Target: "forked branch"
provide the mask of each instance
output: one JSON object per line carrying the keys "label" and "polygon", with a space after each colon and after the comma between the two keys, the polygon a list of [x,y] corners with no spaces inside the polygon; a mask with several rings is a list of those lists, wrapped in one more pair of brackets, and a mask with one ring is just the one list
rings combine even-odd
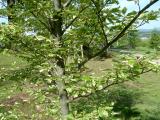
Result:
{"label": "forked branch", "polygon": [[148,4],[136,14],[132,20],[123,28],[119,34],[115,37],[105,46],[99,51],[92,56],[88,59],[87,59],[80,63],[78,67],[80,68],[87,62],[91,59],[96,57],[100,55],[108,48],[114,43],[118,41],[121,37],[123,37],[125,33],[133,24],[139,17],[140,15],[144,13],[147,9],[160,0],[153,0]]}
{"label": "forked branch", "polygon": [[69,6],[73,0],[67,0],[67,2],[63,4],[63,8],[65,8]]}

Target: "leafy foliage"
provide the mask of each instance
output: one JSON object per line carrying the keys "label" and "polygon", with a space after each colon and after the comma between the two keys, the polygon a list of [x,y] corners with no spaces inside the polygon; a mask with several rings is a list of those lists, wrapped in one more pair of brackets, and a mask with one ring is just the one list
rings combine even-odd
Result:
{"label": "leafy foliage", "polygon": [[[44,104],[44,110],[47,115],[53,116],[58,120],[61,116],[64,120],[69,114],[69,105],[73,105],[73,109],[70,110],[70,112],[72,119],[83,119],[84,117],[94,119],[112,119],[112,107],[102,106],[91,107],[91,112],[84,112],[86,108],[80,107],[76,110],[74,107],[74,103],[83,98],[88,98],[93,95],[93,96],[104,91],[109,87],[130,80],[134,80],[142,74],[149,71],[158,71],[157,63],[151,62],[144,57],[140,58],[123,56],[118,59],[111,70],[106,70],[102,76],[96,77],[91,75],[83,74],[82,70],[86,62],[97,56],[101,55],[104,51],[117,41],[130,29],[135,29],[143,21],[145,23],[158,17],[158,11],[152,12],[143,12],[152,5],[158,1],[156,0],[150,3],[140,11],[127,12],[127,9],[119,7],[119,2],[116,0],[105,1],[101,0],[96,1],[94,0],[89,1],[81,0],[70,1],[48,0],[44,1],[44,0],[20,0],[15,3],[13,7],[8,6],[8,9],[4,8],[3,10],[8,11],[3,14],[12,17],[12,21],[9,21],[9,24],[1,25],[0,37],[0,42],[2,45],[1,51],[13,54],[27,61],[27,65],[22,69],[15,70],[9,73],[4,73],[0,79],[6,80],[10,79],[32,82],[34,82],[35,86],[40,86],[35,92],[33,89],[25,91],[32,95],[37,104]],[[55,95],[54,100],[49,97],[51,93]],[[97,103],[92,100],[93,106]],[[34,118],[38,115],[36,114],[32,116]],[[79,110],[82,114],[78,115]],[[85,45],[87,49],[83,49]],[[82,56],[84,52],[86,56]],[[44,103],[47,101],[51,101],[48,103]],[[150,18],[150,13],[153,16]],[[83,100],[78,103],[83,103]],[[143,13],[142,17],[139,16]],[[61,114],[59,113],[61,108]]]}

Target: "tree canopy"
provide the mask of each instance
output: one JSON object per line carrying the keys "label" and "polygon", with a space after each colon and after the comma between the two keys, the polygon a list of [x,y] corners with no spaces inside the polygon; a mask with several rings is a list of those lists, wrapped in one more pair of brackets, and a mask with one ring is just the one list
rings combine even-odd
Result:
{"label": "tree canopy", "polygon": [[[2,24],[0,27],[0,42],[2,45],[1,52],[7,52],[15,55],[27,61],[29,63],[25,68],[1,75],[1,79],[9,79],[13,78],[17,80],[29,80],[37,84],[42,83],[48,86],[47,90],[51,89],[52,93],[56,96],[49,105],[58,104],[53,107],[46,108],[49,114],[55,118],[67,119],[70,114],[73,119],[83,119],[85,115],[92,119],[97,116],[101,116],[112,118],[109,115],[109,110],[107,106],[99,106],[99,108],[92,108],[92,112],[88,113],[82,110],[77,104],[82,102],[81,99],[85,98],[92,99],[89,97],[106,90],[110,86],[124,82],[124,81],[133,80],[139,75],[149,71],[157,71],[158,67],[155,64],[144,58],[140,59],[140,60],[134,57],[123,57],[117,60],[112,70],[105,71],[103,76],[99,77],[83,74],[82,70],[88,61],[104,53],[111,45],[117,41],[128,32],[136,29],[152,20],[156,20],[159,16],[159,11],[148,11],[147,9],[154,4],[155,4],[160,0],[153,0],[148,3],[142,8],[139,4],[139,0],[134,3],[138,6],[139,10],[128,12],[126,7],[122,8],[119,4],[119,0],[42,0],[2,0],[3,4],[8,5],[0,10],[0,14],[3,16],[8,16],[8,24]],[[42,101],[43,104],[47,98],[41,89],[40,92],[44,98]]]}

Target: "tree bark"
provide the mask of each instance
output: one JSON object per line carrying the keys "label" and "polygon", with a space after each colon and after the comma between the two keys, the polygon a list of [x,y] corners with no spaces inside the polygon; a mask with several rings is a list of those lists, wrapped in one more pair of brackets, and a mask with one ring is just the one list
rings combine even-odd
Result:
{"label": "tree bark", "polygon": [[[65,88],[65,83],[61,77],[65,75],[65,71],[64,60],[61,58],[56,58],[56,60],[53,60],[51,63],[52,68],[53,68],[51,72],[52,76],[57,78],[56,82],[55,80],[59,94],[60,103],[61,111],[61,116],[62,120],[66,120],[67,118],[68,113],[69,115],[69,107],[68,98],[68,94]],[[55,64],[56,61],[56,66]]]}
{"label": "tree bark", "polygon": [[[67,118],[68,113],[69,115],[69,107],[68,98],[68,94],[65,87],[65,81],[62,79],[61,79],[65,74],[65,68],[64,61],[63,57],[58,57],[54,60],[52,61],[56,62],[56,66],[54,63],[52,64],[53,70],[52,72],[54,76],[52,77],[57,77],[58,79],[56,81],[57,88],[59,93],[60,104],[61,110],[61,116],[62,120],[66,120]],[[63,34],[62,27],[63,22],[62,22],[63,20],[61,14],[62,9],[62,5],[61,0],[53,0],[54,8],[56,12],[57,12],[49,22],[50,22],[50,28],[52,36],[53,36],[56,43],[57,47],[63,47],[63,43],[62,38]]]}
{"label": "tree bark", "polygon": [[8,14],[8,21],[9,23],[13,22],[14,17],[14,13],[12,9],[15,4],[15,0],[7,0]]}

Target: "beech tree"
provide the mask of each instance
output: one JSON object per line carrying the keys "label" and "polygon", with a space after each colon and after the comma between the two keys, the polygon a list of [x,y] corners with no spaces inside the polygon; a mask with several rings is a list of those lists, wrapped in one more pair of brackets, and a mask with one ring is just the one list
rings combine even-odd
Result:
{"label": "beech tree", "polygon": [[[52,99],[54,101],[58,98],[59,102],[56,101],[60,108],[60,116],[58,109],[52,113],[57,120],[61,116],[62,120],[67,118],[71,112],[73,119],[81,119],[84,114],[79,114],[73,111],[71,104],[83,98],[88,98],[92,95],[105,90],[110,86],[121,83],[125,81],[132,80],[141,74],[151,71],[157,71],[157,66],[149,61],[142,59],[137,62],[137,58],[123,57],[121,60],[125,62],[121,62],[115,63],[115,68],[112,70],[106,71],[102,77],[96,77],[91,75],[81,74],[82,69],[88,61],[104,53],[112,44],[116,42],[130,30],[133,30],[146,23],[151,20],[157,19],[159,15],[159,11],[147,11],[148,8],[160,0],[153,0],[148,3],[142,8],[141,7],[138,0],[135,2],[139,9],[134,11],[128,12],[126,7],[121,8],[118,0],[64,0],[23,0],[11,1],[7,0],[8,5],[7,8],[1,9],[1,14],[8,17],[9,24],[1,25],[1,29],[0,33],[1,37],[0,41],[4,47],[2,51],[4,51],[22,58],[28,62],[28,64],[25,68],[9,73],[1,75],[3,79],[9,79],[13,78],[24,80],[29,80],[40,83],[44,83],[48,85],[47,90],[51,88],[58,97]],[[93,119],[99,113],[94,110],[91,114]],[[87,55],[82,57],[82,52]],[[43,102],[46,101],[46,97]],[[107,111],[107,108],[103,109]],[[107,119],[107,115],[105,119]]]}

